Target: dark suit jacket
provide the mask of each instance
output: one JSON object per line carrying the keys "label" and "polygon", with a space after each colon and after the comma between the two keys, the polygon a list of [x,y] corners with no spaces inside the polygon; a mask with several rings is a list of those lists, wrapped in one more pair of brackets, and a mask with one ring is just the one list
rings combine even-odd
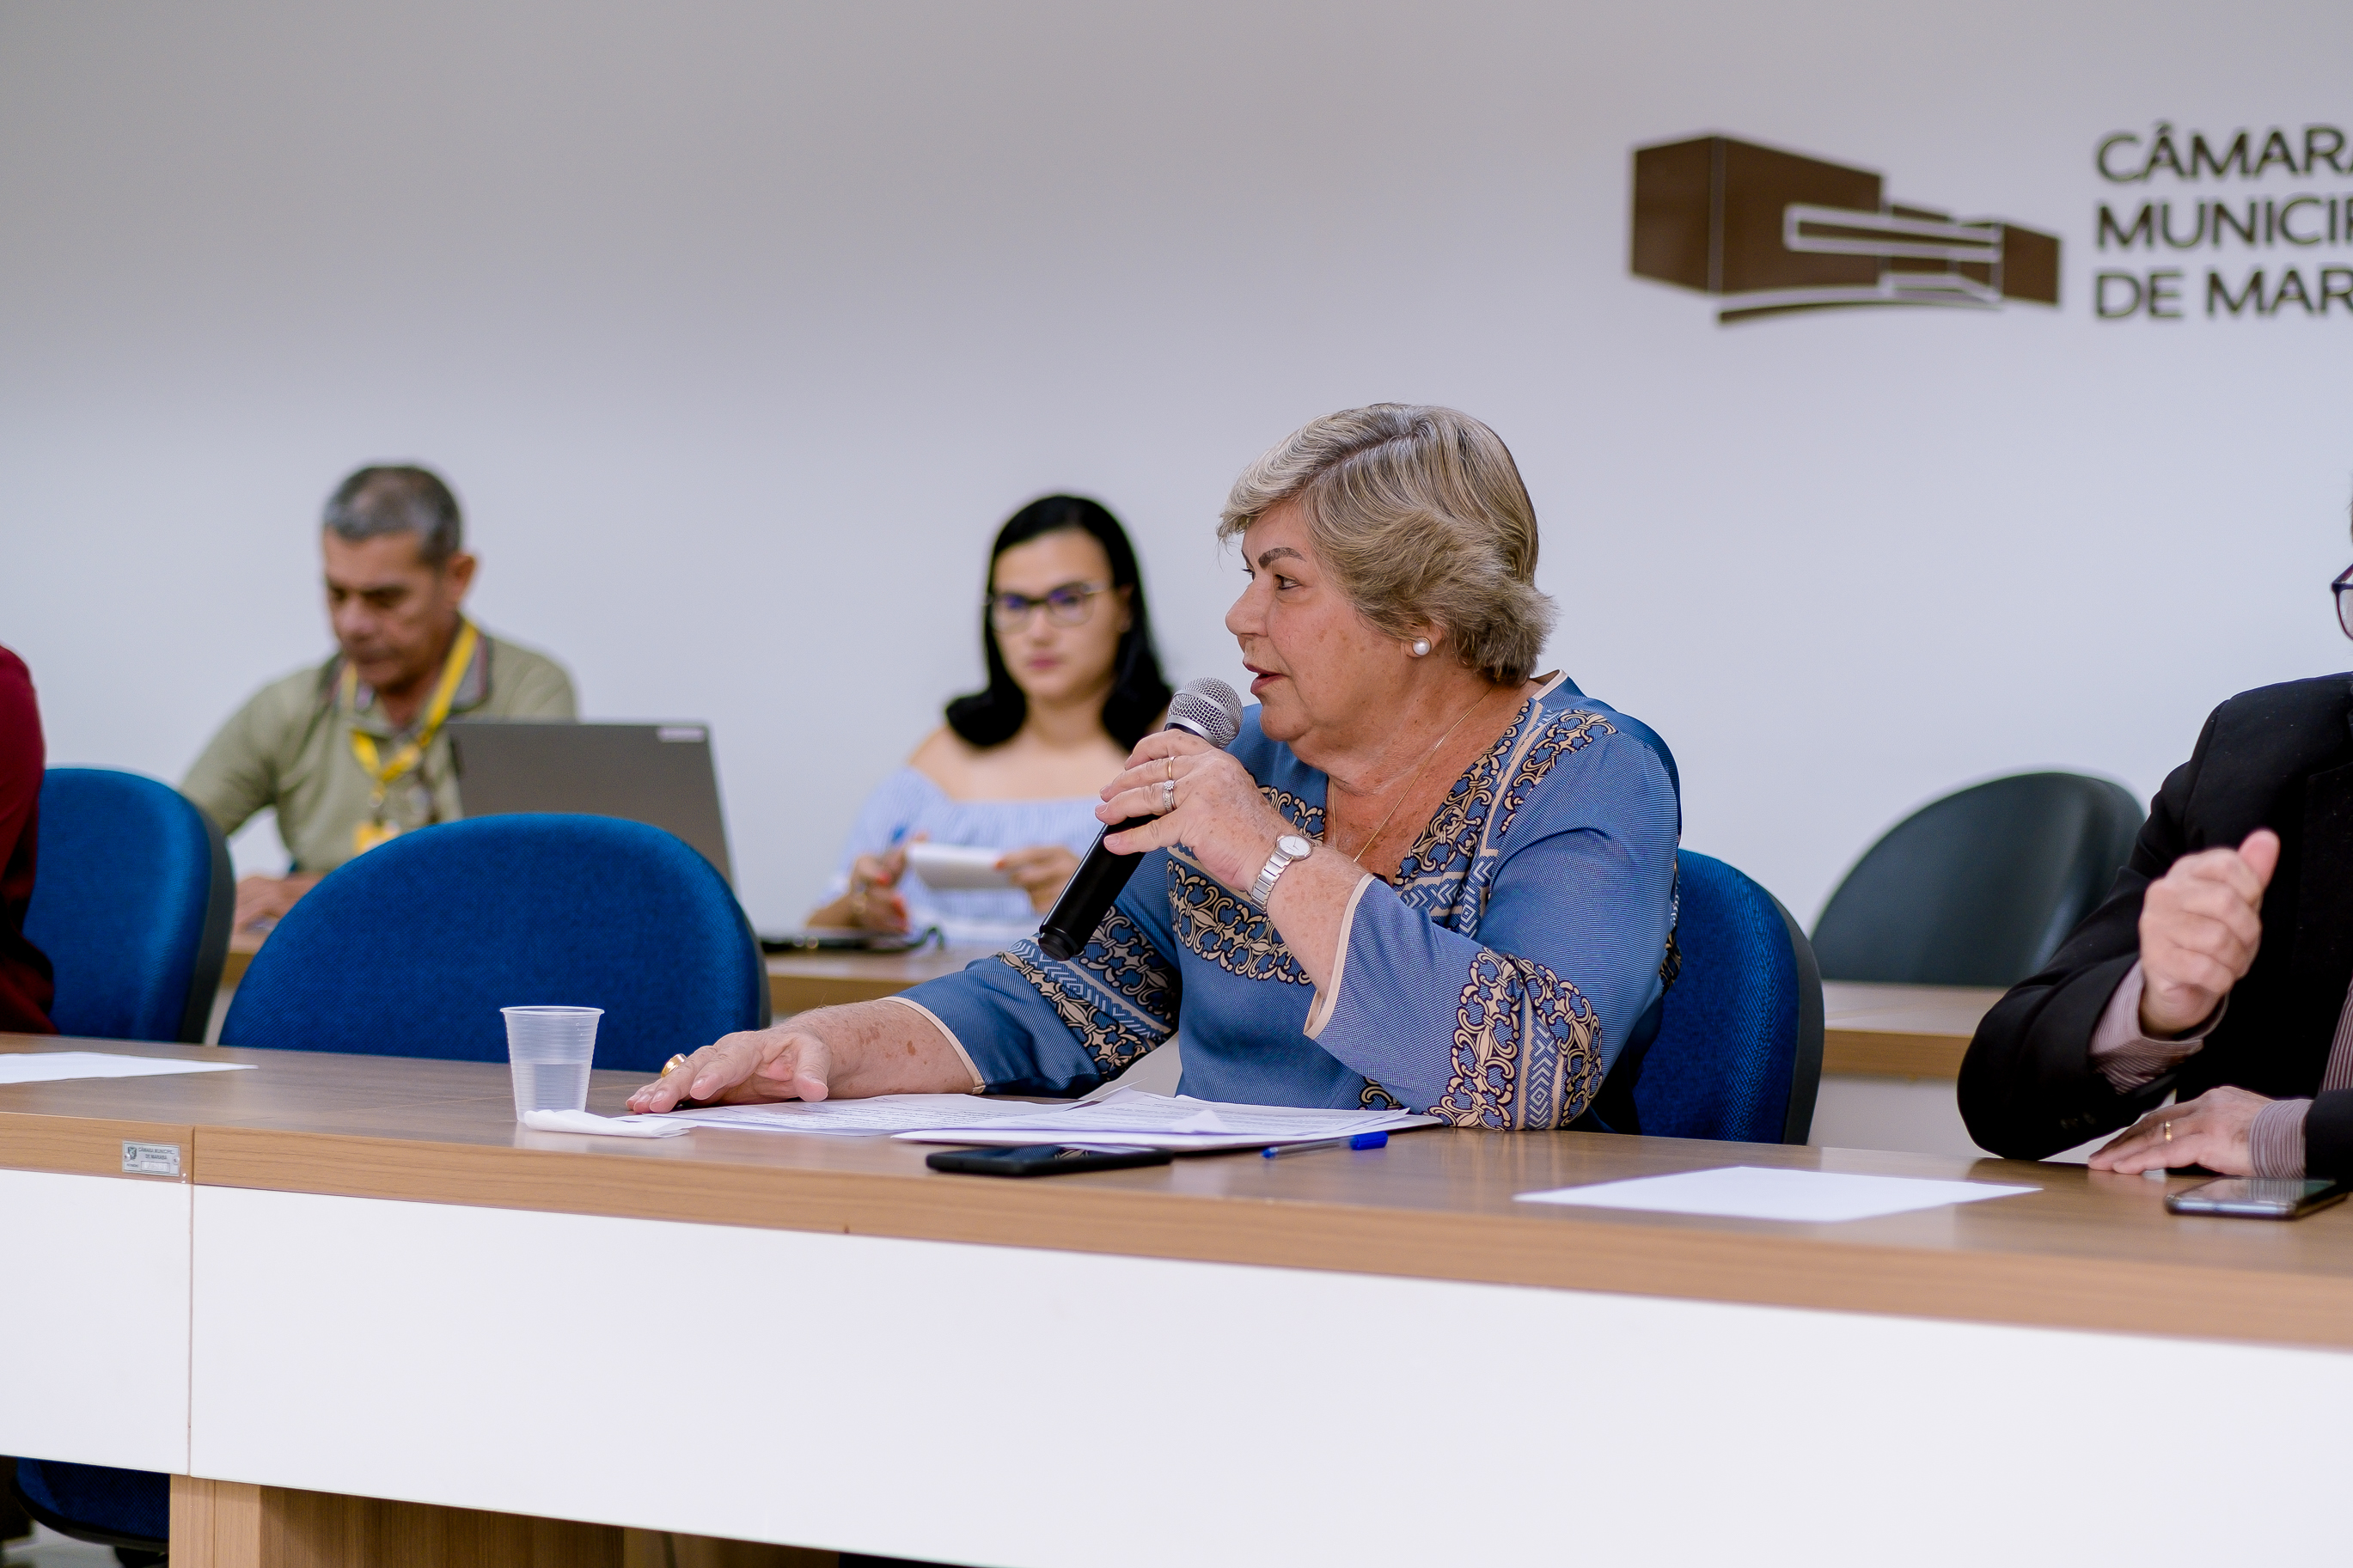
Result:
{"label": "dark suit jacket", "polygon": [[[2012,988],[1983,1020],[1962,1066],[1958,1101],[1973,1139],[2005,1157],[2042,1158],[2128,1124],[2172,1091],[2185,1100],[2221,1084],[2274,1098],[2316,1097],[2306,1121],[2306,1170],[2315,1176],[2353,1175],[2353,1091],[2317,1094],[2353,968],[2353,676],[2340,675],[2259,689],[2235,697],[2211,714],[2190,760],[2167,778],[2111,894],[2067,939],[2043,971]],[[2131,1095],[2117,1095],[2089,1061],[2090,1037],[2110,997],[2138,955],[2137,922],[2146,887],[2182,855],[2238,843],[2260,826],[2278,833],[2283,852],[2262,906],[2263,942],[2252,968],[2232,993],[2221,1023],[2181,1068]]]}

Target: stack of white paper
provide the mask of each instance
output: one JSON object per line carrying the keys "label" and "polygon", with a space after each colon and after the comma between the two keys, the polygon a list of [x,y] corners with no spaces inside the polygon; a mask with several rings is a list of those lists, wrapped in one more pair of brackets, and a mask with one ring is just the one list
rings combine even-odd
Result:
{"label": "stack of white paper", "polygon": [[913,1142],[1006,1145],[1050,1142],[1151,1147],[1176,1151],[1241,1148],[1346,1137],[1377,1131],[1388,1131],[1436,1124],[1437,1118],[1406,1112],[1302,1109],[1215,1102],[1115,1088],[1100,1098],[1063,1106],[1031,1106],[983,1121],[903,1132],[897,1136]]}
{"label": "stack of white paper", "polygon": [[862,1100],[712,1108],[671,1113],[698,1124],[759,1130],[898,1136],[914,1142],[1014,1146],[1047,1142],[1153,1147],[1181,1151],[1256,1147],[1433,1125],[1436,1118],[1398,1111],[1320,1110],[1229,1104],[1113,1088],[1077,1103],[1040,1104],[956,1095],[901,1095]]}
{"label": "stack of white paper", "polygon": [[986,1100],[965,1094],[903,1094],[860,1099],[720,1106],[670,1112],[670,1119],[702,1125],[757,1131],[871,1136],[975,1122],[995,1114],[1038,1109],[1013,1101]]}

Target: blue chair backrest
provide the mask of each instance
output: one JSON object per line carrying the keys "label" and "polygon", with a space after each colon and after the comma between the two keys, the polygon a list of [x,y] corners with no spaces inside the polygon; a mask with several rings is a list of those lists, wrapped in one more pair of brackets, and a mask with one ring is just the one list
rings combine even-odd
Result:
{"label": "blue chair backrest", "polygon": [[[157,1552],[165,1548],[169,1535],[169,1478],[165,1475],[75,1463],[19,1458],[15,1461],[16,1491],[35,1518],[50,1528],[77,1538]],[[0,1461],[0,1475],[5,1475],[5,1461]]]}
{"label": "blue chair backrest", "polygon": [[220,831],[199,808],[168,785],[136,774],[109,770],[54,767],[45,773],[39,803],[35,889],[25,919],[24,932],[54,963],[56,990],[50,1016],[61,1033],[141,1040],[201,1042],[205,1034],[227,949],[235,891],[229,860]]}
{"label": "blue chair backrest", "polygon": [[725,880],[698,852],[669,833],[646,825],[588,815],[517,814],[469,819],[403,834],[329,874],[280,921],[243,976],[221,1030],[223,1045],[502,1062],[507,1058],[501,1005],[559,1005],[601,1006],[595,1065],[652,1072],[670,1057],[766,1022],[766,973],[754,936]]}
{"label": "blue chair backrest", "polygon": [[1642,1134],[1760,1142],[1806,1142],[1820,1079],[1824,1026],[1820,982],[1805,933],[1768,892],[1734,868],[1701,854],[1678,851],[1680,973],[1666,993],[1659,1031],[1642,1060],[1633,1096]]}

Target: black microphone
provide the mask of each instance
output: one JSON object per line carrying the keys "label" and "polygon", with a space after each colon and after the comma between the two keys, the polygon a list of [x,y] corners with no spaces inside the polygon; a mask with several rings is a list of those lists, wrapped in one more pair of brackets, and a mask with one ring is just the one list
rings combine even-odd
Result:
{"label": "black microphone", "polygon": [[[1140,856],[1108,851],[1103,841],[1106,836],[1145,826],[1156,818],[1145,816],[1103,827],[1040,928],[1037,940],[1047,955],[1057,960],[1069,960],[1082,950],[1134,870]],[[1238,695],[1223,681],[1206,678],[1188,682],[1171,698],[1166,729],[1187,731],[1222,750],[1230,744],[1239,733],[1241,707]]]}

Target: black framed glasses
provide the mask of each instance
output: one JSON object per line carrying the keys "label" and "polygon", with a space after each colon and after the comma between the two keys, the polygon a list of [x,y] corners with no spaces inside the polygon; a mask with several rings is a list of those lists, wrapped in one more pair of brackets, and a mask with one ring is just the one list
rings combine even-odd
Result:
{"label": "black framed glasses", "polygon": [[1037,599],[1015,593],[993,594],[987,602],[992,623],[999,633],[1010,634],[1023,628],[1036,611],[1042,608],[1052,624],[1066,626],[1079,626],[1091,617],[1093,597],[1108,590],[1110,584],[1073,582],[1060,584]]}
{"label": "black framed glasses", "polygon": [[2331,586],[2340,627],[2348,637],[2353,637],[2353,603],[2348,603],[2348,590],[2353,590],[2353,566],[2349,566],[2332,582]]}

